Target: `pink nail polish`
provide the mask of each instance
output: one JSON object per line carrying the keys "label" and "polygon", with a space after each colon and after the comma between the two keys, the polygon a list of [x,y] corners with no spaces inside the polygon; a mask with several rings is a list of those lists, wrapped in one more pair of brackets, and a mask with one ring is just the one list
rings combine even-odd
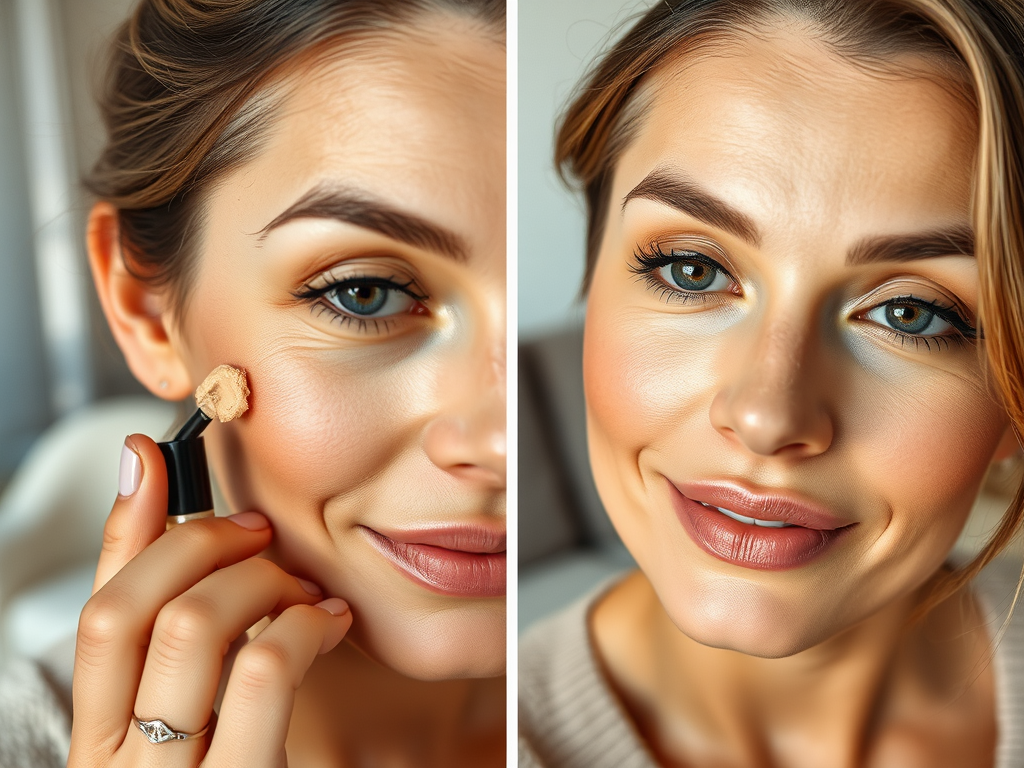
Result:
{"label": "pink nail polish", "polygon": [[119,495],[123,497],[130,497],[137,491],[140,485],[142,471],[141,460],[129,438],[127,438],[122,448],[119,471],[118,488]]}
{"label": "pink nail polish", "polygon": [[311,581],[296,577],[296,579],[306,592],[312,595],[317,595],[322,594],[322,589],[317,585]]}

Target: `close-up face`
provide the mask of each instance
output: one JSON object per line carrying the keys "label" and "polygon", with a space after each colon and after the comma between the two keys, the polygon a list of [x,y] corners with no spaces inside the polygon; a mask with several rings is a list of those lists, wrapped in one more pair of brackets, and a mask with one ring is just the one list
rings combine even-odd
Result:
{"label": "close-up face", "polygon": [[355,619],[349,638],[370,656],[407,675],[429,679],[502,674],[505,655],[505,52],[502,43],[467,21],[442,16],[417,19],[416,30],[397,32],[323,58],[282,81],[285,97],[257,156],[217,183],[206,202],[194,277],[173,339],[194,387],[217,365],[226,363],[246,369],[252,394],[246,417],[206,432],[210,463],[231,511],[258,509],[270,518],[275,536],[269,554],[287,570],[350,602]]}
{"label": "close-up face", "polygon": [[978,337],[978,273],[970,238],[970,200],[977,131],[974,111],[941,76],[920,76],[922,62],[908,60],[888,74],[871,72],[838,56],[794,24],[739,38],[713,52],[664,63],[645,86],[646,110],[636,135],[616,165],[608,214],[588,301],[584,356],[590,450],[599,491],[614,524],[678,628],[699,642],[768,657],[789,655],[821,643],[918,587],[940,568],[951,550],[1009,422],[982,370],[983,343]]}

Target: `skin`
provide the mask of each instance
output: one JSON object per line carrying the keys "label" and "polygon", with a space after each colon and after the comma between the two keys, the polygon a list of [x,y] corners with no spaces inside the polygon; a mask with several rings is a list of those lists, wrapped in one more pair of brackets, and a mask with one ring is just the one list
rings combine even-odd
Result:
{"label": "skin", "polygon": [[[874,307],[908,295],[958,308],[975,325],[979,282],[973,257],[952,254],[906,262],[847,263],[847,253],[859,239],[968,224],[976,125],[970,110],[939,77],[914,76],[908,59],[901,75],[879,76],[842,59],[797,24],[782,23],[730,42],[713,56],[667,62],[647,83],[648,108],[639,131],[615,168],[608,218],[588,300],[584,358],[590,452],[599,491],[613,522],[642,570],[610,590],[592,613],[593,640],[612,684],[660,764],[675,766],[992,766],[995,724],[989,640],[970,594],[949,600],[918,624],[908,620],[959,535],[989,463],[1016,450],[1004,410],[986,385],[977,343],[915,342],[896,335]],[[818,558],[787,570],[757,570],[713,557],[691,540],[674,513],[668,481],[726,480],[814,500],[854,527]],[[761,234],[757,244],[660,201],[626,196],[654,170],[680,174],[747,216]],[[653,285],[631,270],[637,250],[655,243],[664,251],[690,249],[715,259],[729,274],[702,303],[681,291],[666,268],[652,275]]]}
{"label": "skin", "polygon": [[[369,544],[366,527],[389,531],[468,523],[505,535],[505,263],[504,46],[466,21],[441,15],[351,50],[299,64],[278,83],[285,97],[258,155],[220,180],[208,194],[196,270],[184,310],[176,313],[166,294],[128,275],[117,245],[115,211],[100,203],[90,219],[89,244],[94,277],[111,327],[135,375],[157,395],[183,399],[220,363],[245,368],[252,393],[249,413],[233,423],[212,425],[205,434],[210,465],[232,511],[251,510],[238,519],[265,527],[252,531],[219,519],[189,523],[162,536],[166,481],[158,448],[142,435],[128,440],[143,464],[141,489],[114,504],[94,596],[82,616],[76,672],[72,765],[198,765],[244,765],[494,765],[504,761],[505,598],[457,597],[432,591],[402,573]],[[461,257],[321,214],[296,217],[268,230],[269,224],[312,190],[352,190],[449,232],[461,245]],[[160,717],[180,731],[198,731],[209,719],[225,652],[238,634],[268,614],[275,620],[237,654],[213,739],[154,747],[128,722],[132,713]],[[345,312],[338,294],[296,297],[306,289],[373,279],[389,281],[387,310],[369,319]]]}

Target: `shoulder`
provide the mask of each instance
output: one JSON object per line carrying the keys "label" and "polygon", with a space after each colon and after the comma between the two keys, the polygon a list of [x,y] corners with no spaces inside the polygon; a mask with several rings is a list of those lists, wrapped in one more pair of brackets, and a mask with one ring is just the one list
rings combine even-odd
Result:
{"label": "shoulder", "polygon": [[591,643],[588,625],[591,609],[615,582],[610,580],[579,601],[530,629],[520,640],[518,673],[519,677],[520,768],[647,768],[654,765],[606,681]]}
{"label": "shoulder", "polygon": [[18,658],[7,663],[0,672],[0,768],[55,768],[66,764],[70,742],[71,719],[70,702],[70,681],[63,679],[63,669],[55,669],[49,664]]}

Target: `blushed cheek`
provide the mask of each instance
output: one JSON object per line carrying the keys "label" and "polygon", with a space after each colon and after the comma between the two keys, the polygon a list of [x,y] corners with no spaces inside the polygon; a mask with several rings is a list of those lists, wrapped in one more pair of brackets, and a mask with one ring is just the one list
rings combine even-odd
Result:
{"label": "blushed cheek", "polygon": [[907,536],[906,546],[917,546],[932,542],[939,549],[954,541],[969,511],[1006,424],[1001,408],[975,382],[936,371],[923,371],[919,366],[916,371],[908,369],[900,387],[876,378],[857,389],[858,395],[846,407],[849,411],[847,440],[853,448],[846,452],[855,468],[853,475],[869,483],[871,494],[887,502],[891,510],[890,533]]}

